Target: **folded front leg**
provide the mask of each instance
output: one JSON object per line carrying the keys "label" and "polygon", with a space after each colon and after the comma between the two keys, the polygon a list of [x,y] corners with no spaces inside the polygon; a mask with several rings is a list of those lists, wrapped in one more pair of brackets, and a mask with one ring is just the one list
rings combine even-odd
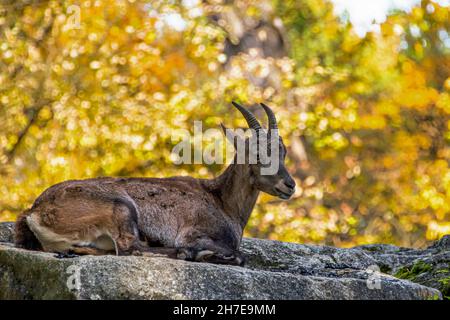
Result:
{"label": "folded front leg", "polygon": [[241,266],[245,263],[245,259],[243,255],[237,250],[231,249],[213,241],[212,239],[206,238],[202,238],[192,243],[191,243],[186,247],[180,248],[177,257],[179,259],[200,262],[207,262],[216,264],[220,264],[235,265]]}
{"label": "folded front leg", "polygon": [[223,264],[232,265],[243,266],[245,262],[245,259],[242,254],[238,251],[232,253],[216,252],[209,250],[201,250],[203,251],[198,251],[195,257],[195,261],[202,262],[207,262],[217,264]]}

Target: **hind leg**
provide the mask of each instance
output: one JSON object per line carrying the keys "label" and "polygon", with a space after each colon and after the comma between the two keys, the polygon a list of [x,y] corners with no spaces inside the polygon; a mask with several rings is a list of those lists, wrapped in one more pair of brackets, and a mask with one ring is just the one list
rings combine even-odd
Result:
{"label": "hind leg", "polygon": [[115,229],[112,233],[112,237],[115,243],[116,251],[116,255],[130,255],[137,251],[143,251],[146,247],[139,241],[139,233],[137,223],[137,217],[130,212],[129,208],[124,205],[120,204],[115,204],[114,209],[113,207],[114,213],[113,215],[114,219]]}

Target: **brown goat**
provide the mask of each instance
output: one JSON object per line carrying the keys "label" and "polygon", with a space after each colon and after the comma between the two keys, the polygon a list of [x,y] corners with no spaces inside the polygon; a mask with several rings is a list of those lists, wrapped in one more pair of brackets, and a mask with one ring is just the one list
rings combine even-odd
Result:
{"label": "brown goat", "polygon": [[[277,173],[265,176],[261,172],[264,166],[259,159],[254,165],[248,159],[241,165],[235,159],[220,176],[213,179],[197,179],[189,177],[153,178],[114,178],[110,177],[67,181],[54,185],[43,192],[36,200],[31,208],[20,215],[16,225],[16,245],[23,248],[50,252],[99,255],[113,253],[118,255],[141,254],[161,254],[174,258],[195,261],[241,265],[245,262],[239,250],[243,232],[261,190],[286,200],[294,193],[295,183],[284,166],[286,149],[280,137],[276,156],[279,163]],[[261,103],[269,118],[269,128],[266,132],[251,112],[233,101],[233,104],[244,116],[251,129],[271,135],[278,132],[275,116],[270,108]],[[231,133],[227,130],[225,135],[235,143],[242,142],[248,150],[251,140]]]}

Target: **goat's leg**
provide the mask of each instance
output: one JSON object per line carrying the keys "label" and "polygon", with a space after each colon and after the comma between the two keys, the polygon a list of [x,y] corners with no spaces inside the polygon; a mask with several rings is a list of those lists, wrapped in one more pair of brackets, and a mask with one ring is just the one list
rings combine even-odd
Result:
{"label": "goat's leg", "polygon": [[115,204],[114,209],[115,229],[112,235],[112,237],[115,243],[116,251],[116,255],[130,255],[135,252],[139,252],[144,251],[148,249],[145,245],[140,242],[139,237],[138,225],[137,224],[136,217],[132,214],[127,206],[120,204]]}
{"label": "goat's leg", "polygon": [[118,255],[137,255],[135,256],[163,257],[176,258],[179,250],[175,248],[161,247],[150,247],[142,242],[140,241],[138,228],[137,224],[129,210],[126,206],[119,204],[115,204],[114,211],[117,229],[115,238],[116,250]]}
{"label": "goat's leg", "polygon": [[174,248],[160,247],[149,247],[142,244],[139,239],[139,233],[137,223],[127,207],[121,204],[115,204],[114,211],[117,229],[117,234],[114,238],[116,246],[117,255],[129,255],[133,254],[138,255],[155,256],[165,256],[184,260],[202,262],[209,262],[219,264],[242,265],[244,262],[243,256],[236,250],[231,250],[214,242],[213,240],[207,237],[200,238],[196,237],[193,241],[182,241],[182,243],[187,245]]}
{"label": "goat's leg", "polygon": [[237,265],[242,267],[245,263],[245,259],[242,254],[238,251],[236,251],[231,254],[225,254],[218,252],[213,252],[211,253],[208,249],[203,251],[199,251],[195,259],[200,262],[206,262],[218,264]]}
{"label": "goat's leg", "polygon": [[230,253],[227,249],[222,250],[218,250],[212,251],[212,250],[205,249],[196,252],[195,261],[202,262],[207,262],[211,263],[220,264],[234,265],[243,266],[245,262],[245,259],[241,253],[237,250]]}
{"label": "goat's leg", "polygon": [[218,264],[237,265],[242,266],[245,262],[245,258],[238,250],[234,250],[224,246],[215,242],[211,239],[207,238],[202,238],[199,240],[197,240],[193,243],[191,243],[185,247],[177,249],[179,250],[176,258],[180,259],[199,262],[206,262]]}
{"label": "goat's leg", "polygon": [[133,252],[133,255],[139,256],[158,257],[166,257],[175,259],[179,257],[178,256],[179,250],[175,248],[165,247],[142,247]]}

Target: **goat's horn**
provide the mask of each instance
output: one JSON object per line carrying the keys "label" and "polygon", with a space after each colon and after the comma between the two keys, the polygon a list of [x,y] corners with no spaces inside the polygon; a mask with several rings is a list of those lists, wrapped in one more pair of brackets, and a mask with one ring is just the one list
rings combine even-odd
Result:
{"label": "goat's horn", "polygon": [[277,122],[276,118],[273,112],[268,106],[263,103],[260,103],[260,104],[264,109],[267,115],[269,124],[269,129],[274,129],[274,130],[278,129]]}
{"label": "goat's horn", "polygon": [[262,126],[261,125],[253,114],[248,110],[237,103],[233,101],[232,103],[242,114],[246,120],[249,126],[249,128],[256,130],[258,130],[262,129]]}

